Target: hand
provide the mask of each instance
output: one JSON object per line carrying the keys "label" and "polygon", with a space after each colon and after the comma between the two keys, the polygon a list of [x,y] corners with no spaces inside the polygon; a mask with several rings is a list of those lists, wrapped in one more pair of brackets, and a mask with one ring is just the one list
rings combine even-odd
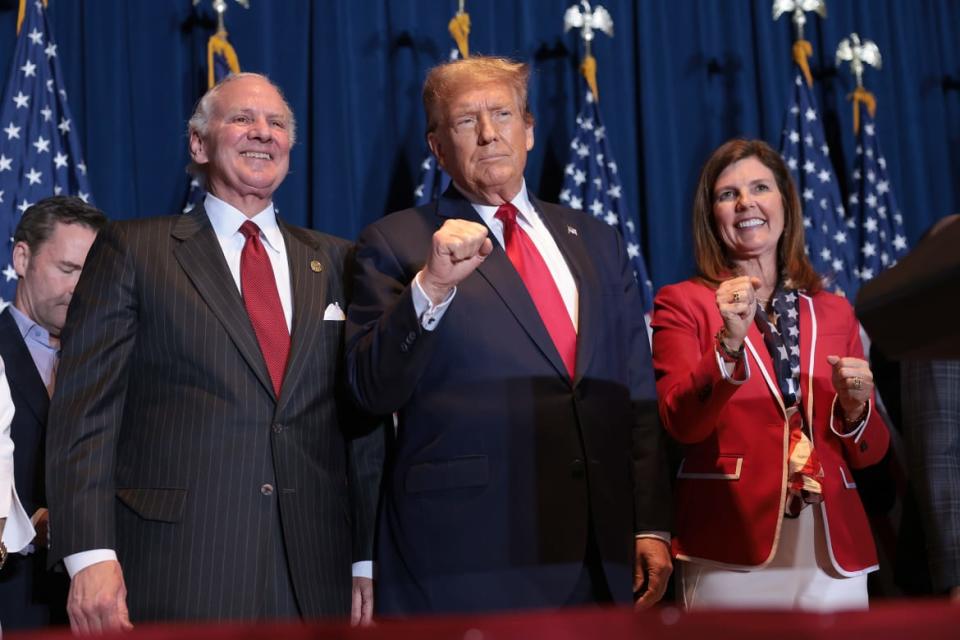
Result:
{"label": "hand", "polygon": [[91,564],[73,576],[70,587],[67,603],[67,608],[72,630],[76,634],[89,634],[116,631],[130,631],[134,626],[130,623],[126,602],[126,590],[120,565],[115,559]]}
{"label": "hand", "polygon": [[351,626],[371,626],[374,606],[374,602],[373,579],[362,577],[353,577],[352,584]]}
{"label": "hand", "polygon": [[754,320],[756,309],[756,291],[763,285],[758,277],[742,276],[722,282],[717,289],[716,294],[717,307],[723,319],[726,336],[724,342],[731,351],[738,351],[743,344],[750,326]]}
{"label": "hand", "polygon": [[856,419],[863,411],[867,402],[871,396],[874,385],[872,373],[867,362],[859,358],[847,357],[840,357],[836,355],[827,355],[827,362],[832,366],[832,384],[837,394],[846,419],[851,420]]}
{"label": "hand", "polygon": [[420,273],[420,285],[435,305],[441,303],[453,288],[474,271],[477,267],[491,252],[493,248],[492,242],[488,237],[488,230],[485,225],[461,219],[448,219],[433,235],[431,253],[424,268]]}
{"label": "hand", "polygon": [[47,548],[49,538],[48,534],[49,522],[49,513],[47,509],[41,507],[35,512],[31,518],[31,522],[34,527],[36,534],[32,542],[35,547],[45,549]]}
{"label": "hand", "polygon": [[639,611],[649,608],[663,597],[672,569],[669,545],[663,540],[656,538],[636,538],[635,543],[635,549],[636,555],[633,588],[634,592],[641,594],[634,604],[634,610]]}

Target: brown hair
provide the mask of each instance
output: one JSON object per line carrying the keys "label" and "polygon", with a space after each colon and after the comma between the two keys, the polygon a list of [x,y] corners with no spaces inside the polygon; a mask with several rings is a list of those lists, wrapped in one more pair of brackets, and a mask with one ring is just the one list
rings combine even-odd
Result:
{"label": "brown hair", "polygon": [[788,169],[781,156],[762,140],[733,139],[725,143],[714,151],[701,170],[693,201],[692,218],[695,258],[700,277],[714,286],[734,274],[734,265],[723,243],[719,238],[713,213],[715,183],[722,172],[731,164],[753,156],[772,171],[782,199],[784,214],[784,229],[778,243],[777,254],[777,269],[781,278],[790,280],[792,286],[814,294],[822,288],[822,282],[805,253],[802,210],[798,195]]}
{"label": "brown hair", "polygon": [[494,83],[504,83],[512,88],[527,123],[532,125],[532,119],[527,102],[527,86],[530,72],[529,65],[502,57],[484,56],[473,56],[465,59],[460,59],[435,66],[428,72],[423,89],[422,95],[427,121],[427,133],[431,133],[439,126],[443,108],[463,87]]}
{"label": "brown hair", "polygon": [[77,224],[98,233],[106,224],[108,220],[101,211],[76,196],[61,196],[44,198],[26,209],[17,225],[13,237],[14,243],[23,242],[29,247],[31,252],[38,252],[42,244],[49,239],[58,223],[68,225]]}

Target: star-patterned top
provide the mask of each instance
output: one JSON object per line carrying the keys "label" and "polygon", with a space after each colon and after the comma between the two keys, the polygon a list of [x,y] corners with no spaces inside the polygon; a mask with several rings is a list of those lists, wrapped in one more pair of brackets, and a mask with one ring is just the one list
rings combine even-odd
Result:
{"label": "star-patterned top", "polygon": [[762,305],[758,303],[754,321],[763,336],[765,345],[773,362],[775,375],[785,406],[789,408],[800,403],[800,388],[799,384],[800,366],[799,325],[799,297],[795,290],[778,287],[772,295],[771,302],[773,311],[769,316]]}
{"label": "star-patterned top", "polygon": [[798,68],[793,81],[793,95],[785,117],[781,141],[780,152],[791,173],[797,188],[803,210],[805,239],[808,255],[816,271],[824,278],[826,289],[850,298],[854,296],[857,284],[853,274],[855,267],[853,222],[847,217],[829,154],[829,150],[813,94]]}
{"label": "star-patterned top", "polygon": [[642,253],[638,226],[630,214],[623,197],[617,166],[608,142],[608,138],[597,103],[592,93],[588,90],[581,110],[576,119],[576,133],[570,144],[570,159],[565,168],[564,183],[559,198],[561,202],[574,209],[587,210],[595,217],[618,229],[626,244],[626,249],[640,287],[645,313],[652,312],[653,289]]}
{"label": "star-patterned top", "polygon": [[54,195],[73,194],[90,203],[91,197],[79,143],[67,101],[57,51],[47,20],[43,2],[29,2],[15,48],[7,86],[0,101],[0,239],[0,265],[3,275],[0,279],[0,310],[13,299],[17,278],[11,263],[12,237],[20,216],[37,200]]}
{"label": "star-patterned top", "polygon": [[893,265],[908,252],[908,247],[902,217],[898,207],[887,171],[887,163],[880,149],[875,120],[864,107],[860,105],[862,125],[858,133],[855,164],[852,174],[853,187],[848,199],[848,210],[859,231],[860,248],[859,263],[856,274],[861,282],[869,281],[883,270]]}

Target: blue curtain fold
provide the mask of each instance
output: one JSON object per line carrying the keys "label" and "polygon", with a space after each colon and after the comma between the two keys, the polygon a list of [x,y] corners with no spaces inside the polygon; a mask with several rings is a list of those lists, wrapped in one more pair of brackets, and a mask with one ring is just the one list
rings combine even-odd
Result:
{"label": "blue curtain fold", "polygon": [[[264,72],[282,87],[298,118],[298,137],[288,178],[275,197],[283,218],[352,239],[364,225],[392,210],[410,205],[425,147],[420,87],[427,68],[447,57],[454,44],[446,29],[457,0],[251,0],[249,11],[230,1],[225,23],[244,70]],[[592,49],[598,60],[600,103],[630,211],[635,215],[652,279],[657,287],[692,274],[689,206],[699,168],[712,149],[732,136],[761,137],[778,148],[793,73],[790,52],[793,35],[788,15],[773,23],[770,0],[605,0],[617,29],[613,39],[598,34]],[[217,25],[208,0],[195,9],[190,1],[50,0],[50,16],[95,199],[112,218],[126,218],[178,212],[187,186],[185,122],[204,87],[206,41]],[[810,63],[831,153],[844,197],[848,192],[855,145],[849,95],[855,84],[847,69],[837,69],[833,55],[838,41],[853,31],[879,44],[884,69],[866,71],[865,84],[877,97],[876,121],[911,245],[933,221],[960,208],[960,3],[953,0],[831,0],[827,21],[810,14],[805,34],[815,50]],[[536,145],[528,160],[528,185],[543,198],[556,201],[582,95],[577,68],[582,50],[575,34],[563,34],[562,14],[572,0],[469,0],[471,51],[514,56],[533,65],[530,99],[536,121]],[[7,75],[13,48],[17,1],[0,0],[0,74]]]}

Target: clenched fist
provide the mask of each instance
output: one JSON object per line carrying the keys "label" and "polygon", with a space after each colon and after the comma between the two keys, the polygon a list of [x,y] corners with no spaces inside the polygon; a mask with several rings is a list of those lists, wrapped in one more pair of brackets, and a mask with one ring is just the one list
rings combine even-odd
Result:
{"label": "clenched fist", "polygon": [[426,264],[419,274],[419,282],[424,291],[434,304],[439,304],[446,298],[450,291],[475,270],[480,263],[491,253],[493,246],[488,234],[488,229],[485,225],[461,219],[448,219],[434,234],[432,240],[432,248]]}

